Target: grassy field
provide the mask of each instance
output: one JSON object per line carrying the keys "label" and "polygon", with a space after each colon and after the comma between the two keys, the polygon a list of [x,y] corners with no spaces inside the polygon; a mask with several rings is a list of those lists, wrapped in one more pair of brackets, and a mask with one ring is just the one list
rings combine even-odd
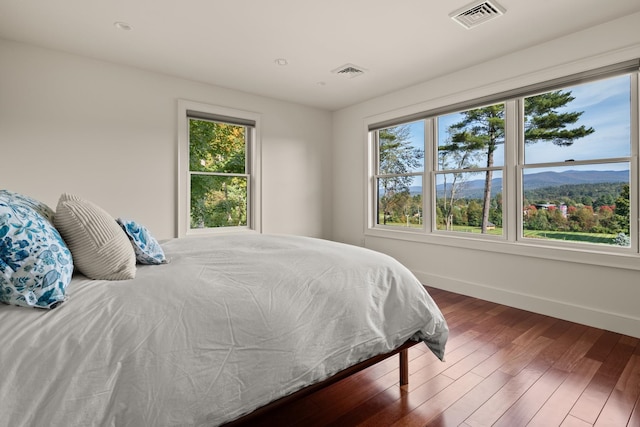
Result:
{"label": "grassy field", "polygon": [[[466,226],[462,226],[454,225],[451,231],[460,232],[470,233],[474,233],[481,234],[481,227]],[[494,235],[502,235],[503,231],[501,227],[495,227],[495,228],[487,230],[487,234]],[[442,226],[439,226],[438,229],[444,231],[446,227]]]}
{"label": "grassy field", "polygon": [[[615,234],[576,232],[549,231],[539,230],[524,230],[524,237],[552,240],[559,240],[590,243],[614,245]],[[452,231],[471,233],[480,233],[480,227],[462,226],[454,226]],[[487,234],[496,235],[502,235],[503,231],[502,228],[497,227],[494,229],[488,230]],[[390,226],[407,227],[407,224],[395,223],[387,223],[386,225]],[[409,228],[420,228],[420,225],[410,223]],[[444,228],[439,228],[439,230],[444,230]]]}
{"label": "grassy field", "polygon": [[543,231],[539,230],[524,230],[524,237],[556,240],[560,240],[582,242],[602,244],[614,244],[615,234],[594,233],[580,232]]}

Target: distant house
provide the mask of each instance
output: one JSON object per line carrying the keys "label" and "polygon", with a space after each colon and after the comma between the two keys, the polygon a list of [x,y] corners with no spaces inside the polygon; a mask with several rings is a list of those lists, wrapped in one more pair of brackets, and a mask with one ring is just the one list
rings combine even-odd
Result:
{"label": "distant house", "polygon": [[552,210],[556,208],[556,205],[551,203],[548,203],[544,204],[534,204],[534,205],[537,209]]}
{"label": "distant house", "polygon": [[560,211],[563,217],[567,218],[567,207],[563,202],[559,207],[552,203],[547,203],[545,204],[536,204],[534,205],[537,209],[550,210],[552,211],[558,208]]}

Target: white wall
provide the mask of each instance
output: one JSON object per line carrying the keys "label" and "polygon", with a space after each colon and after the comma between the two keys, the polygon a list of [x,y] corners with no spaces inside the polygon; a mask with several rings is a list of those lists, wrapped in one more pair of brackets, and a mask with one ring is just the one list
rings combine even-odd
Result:
{"label": "white wall", "polygon": [[27,194],[43,201],[55,209],[59,195],[68,191],[93,201],[114,216],[130,217],[145,225],[160,239],[176,236],[177,102],[179,98],[260,113],[262,117],[262,160],[263,233],[288,233],[322,237],[330,235],[330,187],[326,171],[331,151],[331,116],[328,112],[244,93],[22,44],[0,40],[0,187]]}
{"label": "white wall", "polygon": [[364,123],[372,117],[393,115],[398,116],[419,112],[575,73],[640,57],[640,13],[624,18],[506,56],[335,112],[333,119],[333,162],[334,182],[333,239],[354,244],[360,244],[392,255],[409,267],[426,284],[514,306],[640,337],[640,271],[518,255],[420,242],[410,242],[365,234],[366,133]]}

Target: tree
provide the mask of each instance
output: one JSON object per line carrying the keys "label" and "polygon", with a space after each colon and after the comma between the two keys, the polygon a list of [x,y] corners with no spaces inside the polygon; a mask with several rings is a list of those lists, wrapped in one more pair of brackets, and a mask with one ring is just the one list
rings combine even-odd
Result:
{"label": "tree", "polygon": [[629,189],[629,185],[625,183],[622,187],[620,195],[616,198],[614,212],[616,221],[618,225],[620,232],[628,235],[630,231],[630,224],[629,220],[630,216]]}
{"label": "tree", "polygon": [[[525,116],[524,125],[525,143],[531,144],[541,141],[548,141],[559,146],[570,146],[577,140],[594,132],[594,128],[582,126],[571,128],[566,127],[578,121],[583,112],[569,112],[561,113],[557,111],[575,99],[569,91],[558,90],[535,96],[525,98],[524,112]],[[494,164],[494,153],[499,145],[504,143],[504,103],[466,111],[462,113],[462,120],[450,126],[452,134],[452,149],[469,150],[477,150],[486,154],[486,168],[492,168]],[[489,169],[485,172],[484,199],[482,214],[481,232],[486,233],[488,223],[491,198],[493,170]]]}
{"label": "tree", "polygon": [[387,177],[380,178],[379,187],[384,191],[379,196],[379,208],[383,216],[383,223],[386,224],[387,216],[392,215],[391,210],[404,209],[404,205],[400,205],[409,201],[408,197],[410,193],[410,186],[414,177],[405,175],[421,165],[420,161],[424,156],[424,151],[411,145],[410,127],[406,125],[401,125],[378,131],[379,145],[379,174],[384,175],[395,175]]}
{"label": "tree", "polygon": [[[445,144],[438,147],[438,158],[439,170],[461,170],[475,167],[476,155],[473,148],[468,146],[462,146],[451,141],[451,129],[448,129],[449,136]],[[450,174],[442,174],[443,186],[442,207],[441,212],[444,217],[443,222],[446,230],[451,230],[453,225],[453,215],[458,191],[463,189],[468,178],[468,174],[461,172],[453,172]],[[451,181],[447,180],[449,175],[451,175]]]}
{"label": "tree", "polygon": [[246,224],[247,183],[245,178],[231,175],[211,175],[215,174],[245,174],[245,168],[246,150],[245,127],[212,121],[191,119],[189,125],[189,162],[190,172],[197,172],[192,175],[190,184],[191,200],[191,226],[196,228],[207,227],[234,226]]}
{"label": "tree", "polygon": [[492,200],[492,206],[490,211],[489,220],[492,223],[497,227],[502,227],[503,215],[502,193],[498,193]]}
{"label": "tree", "polygon": [[[486,167],[491,169],[494,165],[494,153],[499,145],[504,143],[504,104],[497,104],[492,106],[464,111],[462,120],[450,126],[451,138],[451,144],[447,146],[447,150],[456,150],[482,152],[486,153]],[[488,169],[485,174],[485,179],[483,195],[484,199],[480,223],[482,233],[486,233],[489,220],[489,213],[490,209],[493,171]]]}
{"label": "tree", "polygon": [[475,200],[471,200],[467,206],[467,222],[469,226],[473,226],[478,227],[481,223],[482,213],[482,209],[480,205]]}

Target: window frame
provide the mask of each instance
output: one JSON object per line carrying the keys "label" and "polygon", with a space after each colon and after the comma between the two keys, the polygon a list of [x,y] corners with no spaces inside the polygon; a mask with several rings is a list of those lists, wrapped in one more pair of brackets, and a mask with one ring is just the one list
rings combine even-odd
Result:
{"label": "window frame", "polygon": [[[587,71],[515,89],[464,101],[455,102],[445,106],[429,105],[418,111],[419,106],[409,107],[401,111],[391,112],[366,118],[364,122],[368,152],[366,160],[369,168],[366,191],[367,219],[364,236],[380,237],[520,255],[634,269],[640,271],[640,266],[637,261],[640,257],[639,214],[639,199],[640,185],[638,171],[640,138],[639,89],[640,60],[632,60]],[[524,125],[519,122],[524,119],[524,98],[535,94],[599,80],[623,74],[631,74],[630,127],[631,144],[629,160],[630,172],[630,224],[631,248],[592,244],[568,243],[560,241],[531,239],[523,237],[522,217],[520,213],[523,200],[523,170],[528,168],[524,161]],[[506,202],[503,206],[503,236],[493,236],[441,230],[436,229],[434,208],[435,204],[435,173],[438,169],[437,160],[437,136],[435,126],[438,116],[478,108],[496,103],[505,103],[505,165],[503,171],[503,197]],[[425,173],[423,194],[424,230],[381,227],[377,225],[372,210],[377,204],[375,180],[371,180],[377,159],[372,154],[375,130],[418,120],[425,120]],[[622,160],[617,158],[608,160]]]}
{"label": "window frame", "polygon": [[[203,103],[178,99],[178,178],[177,187],[178,199],[176,216],[177,220],[176,231],[178,237],[245,231],[254,231],[261,232],[261,172],[260,168],[261,150],[260,136],[261,122],[261,114],[257,113]],[[248,133],[246,151],[246,169],[244,174],[229,173],[195,172],[196,175],[235,176],[239,175],[247,178],[247,226],[214,227],[197,229],[190,228],[190,189],[191,177],[194,172],[189,168],[189,122],[192,118],[222,122],[247,126]]]}
{"label": "window frame", "polygon": [[[437,185],[437,175],[453,174],[458,173],[481,173],[489,171],[501,173],[503,186],[502,190],[503,198],[505,197],[505,191],[504,186],[507,180],[503,177],[507,174],[507,150],[508,140],[512,135],[507,129],[508,119],[510,110],[507,108],[508,102],[505,100],[482,105],[478,105],[464,109],[431,117],[427,119],[433,128],[432,137],[433,153],[433,162],[431,174],[431,183],[430,190],[436,189]],[[478,108],[490,107],[491,105],[504,104],[505,123],[504,136],[504,158],[501,165],[489,167],[485,166],[478,166],[461,169],[442,169],[438,163],[439,159],[439,135],[438,118],[446,114],[459,113]],[[452,230],[443,230],[437,228],[437,219],[434,211],[430,212],[433,217],[432,224],[432,232],[447,235],[451,234],[471,237],[472,233]],[[507,229],[504,227],[502,235],[485,234],[478,237],[484,239],[495,239],[504,240],[508,238],[507,233]],[[437,200],[437,191],[432,191],[433,196],[432,199],[433,206],[436,206]],[[505,212],[502,213],[504,218]],[[503,223],[505,222],[503,217]]]}
{"label": "window frame", "polygon": [[[380,173],[380,141],[379,134],[375,133],[372,137],[373,138],[374,150],[373,156],[375,160],[373,165],[373,195],[374,199],[378,200],[377,195],[379,190],[378,183],[379,179],[399,177],[417,177],[421,178],[422,184],[422,191],[421,195],[422,199],[422,222],[419,227],[412,227],[411,230],[424,231],[428,223],[426,213],[424,209],[425,207],[425,189],[429,183],[426,172],[430,158],[424,151],[423,167],[422,171],[417,171],[401,173],[390,173],[384,174]],[[376,227],[380,227],[385,229],[394,230],[398,229],[398,226],[382,224],[378,223],[379,219],[379,205],[378,202],[372,211],[371,221]],[[428,138],[427,133],[430,130],[425,121],[423,144],[426,148]]]}

